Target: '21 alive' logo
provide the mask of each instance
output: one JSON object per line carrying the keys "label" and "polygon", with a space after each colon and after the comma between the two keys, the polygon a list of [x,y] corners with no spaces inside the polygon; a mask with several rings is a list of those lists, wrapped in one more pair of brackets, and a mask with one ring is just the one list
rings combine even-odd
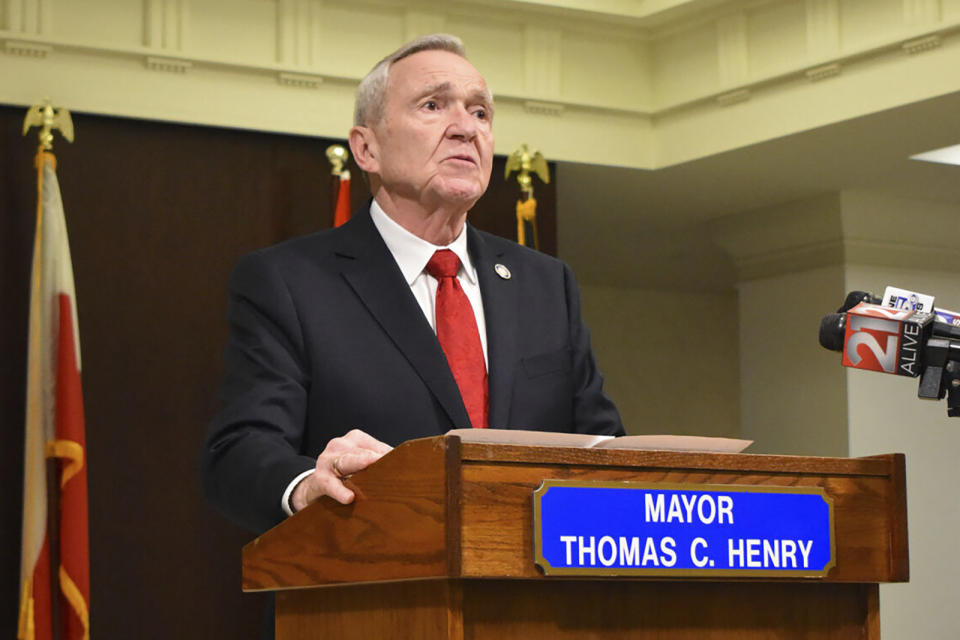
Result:
{"label": "'21 alive' logo", "polygon": [[924,329],[932,320],[932,315],[908,309],[893,309],[866,303],[861,303],[848,312],[842,362],[843,366],[914,377],[920,374],[918,357]]}

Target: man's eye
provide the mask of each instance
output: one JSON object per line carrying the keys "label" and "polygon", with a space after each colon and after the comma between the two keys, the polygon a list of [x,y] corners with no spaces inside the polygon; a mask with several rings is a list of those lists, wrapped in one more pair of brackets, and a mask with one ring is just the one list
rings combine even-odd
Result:
{"label": "man's eye", "polygon": [[479,119],[484,120],[488,119],[488,114],[486,109],[477,109],[474,113],[475,117]]}
{"label": "man's eye", "polygon": [[433,100],[429,100],[424,103],[423,107],[431,111],[438,109],[439,106],[437,102]]}

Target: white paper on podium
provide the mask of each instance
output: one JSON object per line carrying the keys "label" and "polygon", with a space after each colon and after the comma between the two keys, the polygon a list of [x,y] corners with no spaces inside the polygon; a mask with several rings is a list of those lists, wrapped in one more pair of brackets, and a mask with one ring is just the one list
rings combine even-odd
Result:
{"label": "white paper on podium", "polygon": [[726,453],[739,453],[752,444],[752,440],[712,437],[673,435],[640,435],[616,437],[610,436],[507,429],[452,429],[446,435],[458,435],[463,442],[474,443],[507,444],[534,446],[625,449]]}
{"label": "white paper on podium", "polygon": [[740,453],[752,444],[752,440],[735,439],[731,438],[682,435],[636,435],[609,439],[596,443],[593,447],[598,448],[698,452],[721,453]]}
{"label": "white paper on podium", "polygon": [[463,442],[480,443],[559,447],[590,448],[603,441],[615,439],[613,436],[601,435],[579,434],[525,430],[503,429],[481,429],[464,428],[449,430],[446,435],[458,435]]}

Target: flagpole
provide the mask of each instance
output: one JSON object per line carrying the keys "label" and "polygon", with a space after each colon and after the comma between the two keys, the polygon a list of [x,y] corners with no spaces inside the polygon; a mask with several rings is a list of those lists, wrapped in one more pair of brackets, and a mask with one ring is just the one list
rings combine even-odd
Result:
{"label": "flagpole", "polygon": [[505,179],[509,179],[512,172],[518,171],[517,181],[521,189],[521,193],[516,204],[517,232],[517,243],[539,250],[539,241],[536,220],[536,202],[531,174],[535,172],[545,184],[549,184],[549,169],[545,158],[539,150],[530,151],[527,144],[523,144],[508,157],[506,164]]}
{"label": "flagpole", "polygon": [[21,601],[18,639],[89,640],[89,530],[84,417],[80,377],[81,367],[74,281],[63,208],[56,175],[56,158],[52,152],[53,130],[57,128],[68,141],[73,141],[73,124],[67,109],[54,110],[49,101],[29,108],[23,126],[24,136],[33,126],[40,126],[38,150],[34,160],[37,173],[37,212],[31,287],[25,431],[23,529],[21,563]]}
{"label": "flagpole", "polygon": [[332,205],[332,227],[340,226],[350,219],[350,195],[349,191],[351,175],[349,170],[345,168],[349,158],[349,152],[341,145],[330,145],[325,152],[331,165],[332,183],[331,195]]}
{"label": "flagpole", "polygon": [[[59,472],[57,459],[47,453],[48,441],[44,447],[46,479],[47,515],[46,537],[48,542],[49,572],[48,590],[50,606],[49,611],[51,640],[62,640],[61,610],[58,604],[60,597],[59,581],[54,578],[56,573],[55,569],[61,565],[60,540],[60,509]],[[52,151],[52,143],[53,135],[48,122],[39,134],[40,140],[34,160],[37,176],[37,209],[36,213],[37,225],[34,249],[36,255],[41,255],[44,250],[42,239],[46,231],[44,227],[47,223],[43,203],[45,163],[50,162],[56,169],[56,158]],[[35,280],[34,285],[38,291],[43,288],[40,282]],[[42,274],[36,273],[33,277],[39,279]],[[38,262],[43,263],[43,257]]]}

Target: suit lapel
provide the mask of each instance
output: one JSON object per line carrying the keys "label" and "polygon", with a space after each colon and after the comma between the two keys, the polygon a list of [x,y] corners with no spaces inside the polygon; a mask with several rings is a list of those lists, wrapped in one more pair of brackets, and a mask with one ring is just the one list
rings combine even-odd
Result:
{"label": "suit lapel", "polygon": [[518,288],[515,280],[501,278],[494,269],[499,262],[511,270],[515,267],[505,260],[503,252],[494,251],[476,230],[468,226],[468,248],[475,266],[482,295],[487,338],[488,372],[490,399],[490,426],[496,428],[507,428],[512,394],[515,356],[518,346]]}
{"label": "suit lapel", "polygon": [[410,363],[446,412],[453,426],[458,427],[469,425],[469,418],[455,381],[436,336],[431,329],[394,259],[377,231],[367,210],[359,213],[343,227],[343,240],[335,254],[342,265],[342,275],[369,311]]}

